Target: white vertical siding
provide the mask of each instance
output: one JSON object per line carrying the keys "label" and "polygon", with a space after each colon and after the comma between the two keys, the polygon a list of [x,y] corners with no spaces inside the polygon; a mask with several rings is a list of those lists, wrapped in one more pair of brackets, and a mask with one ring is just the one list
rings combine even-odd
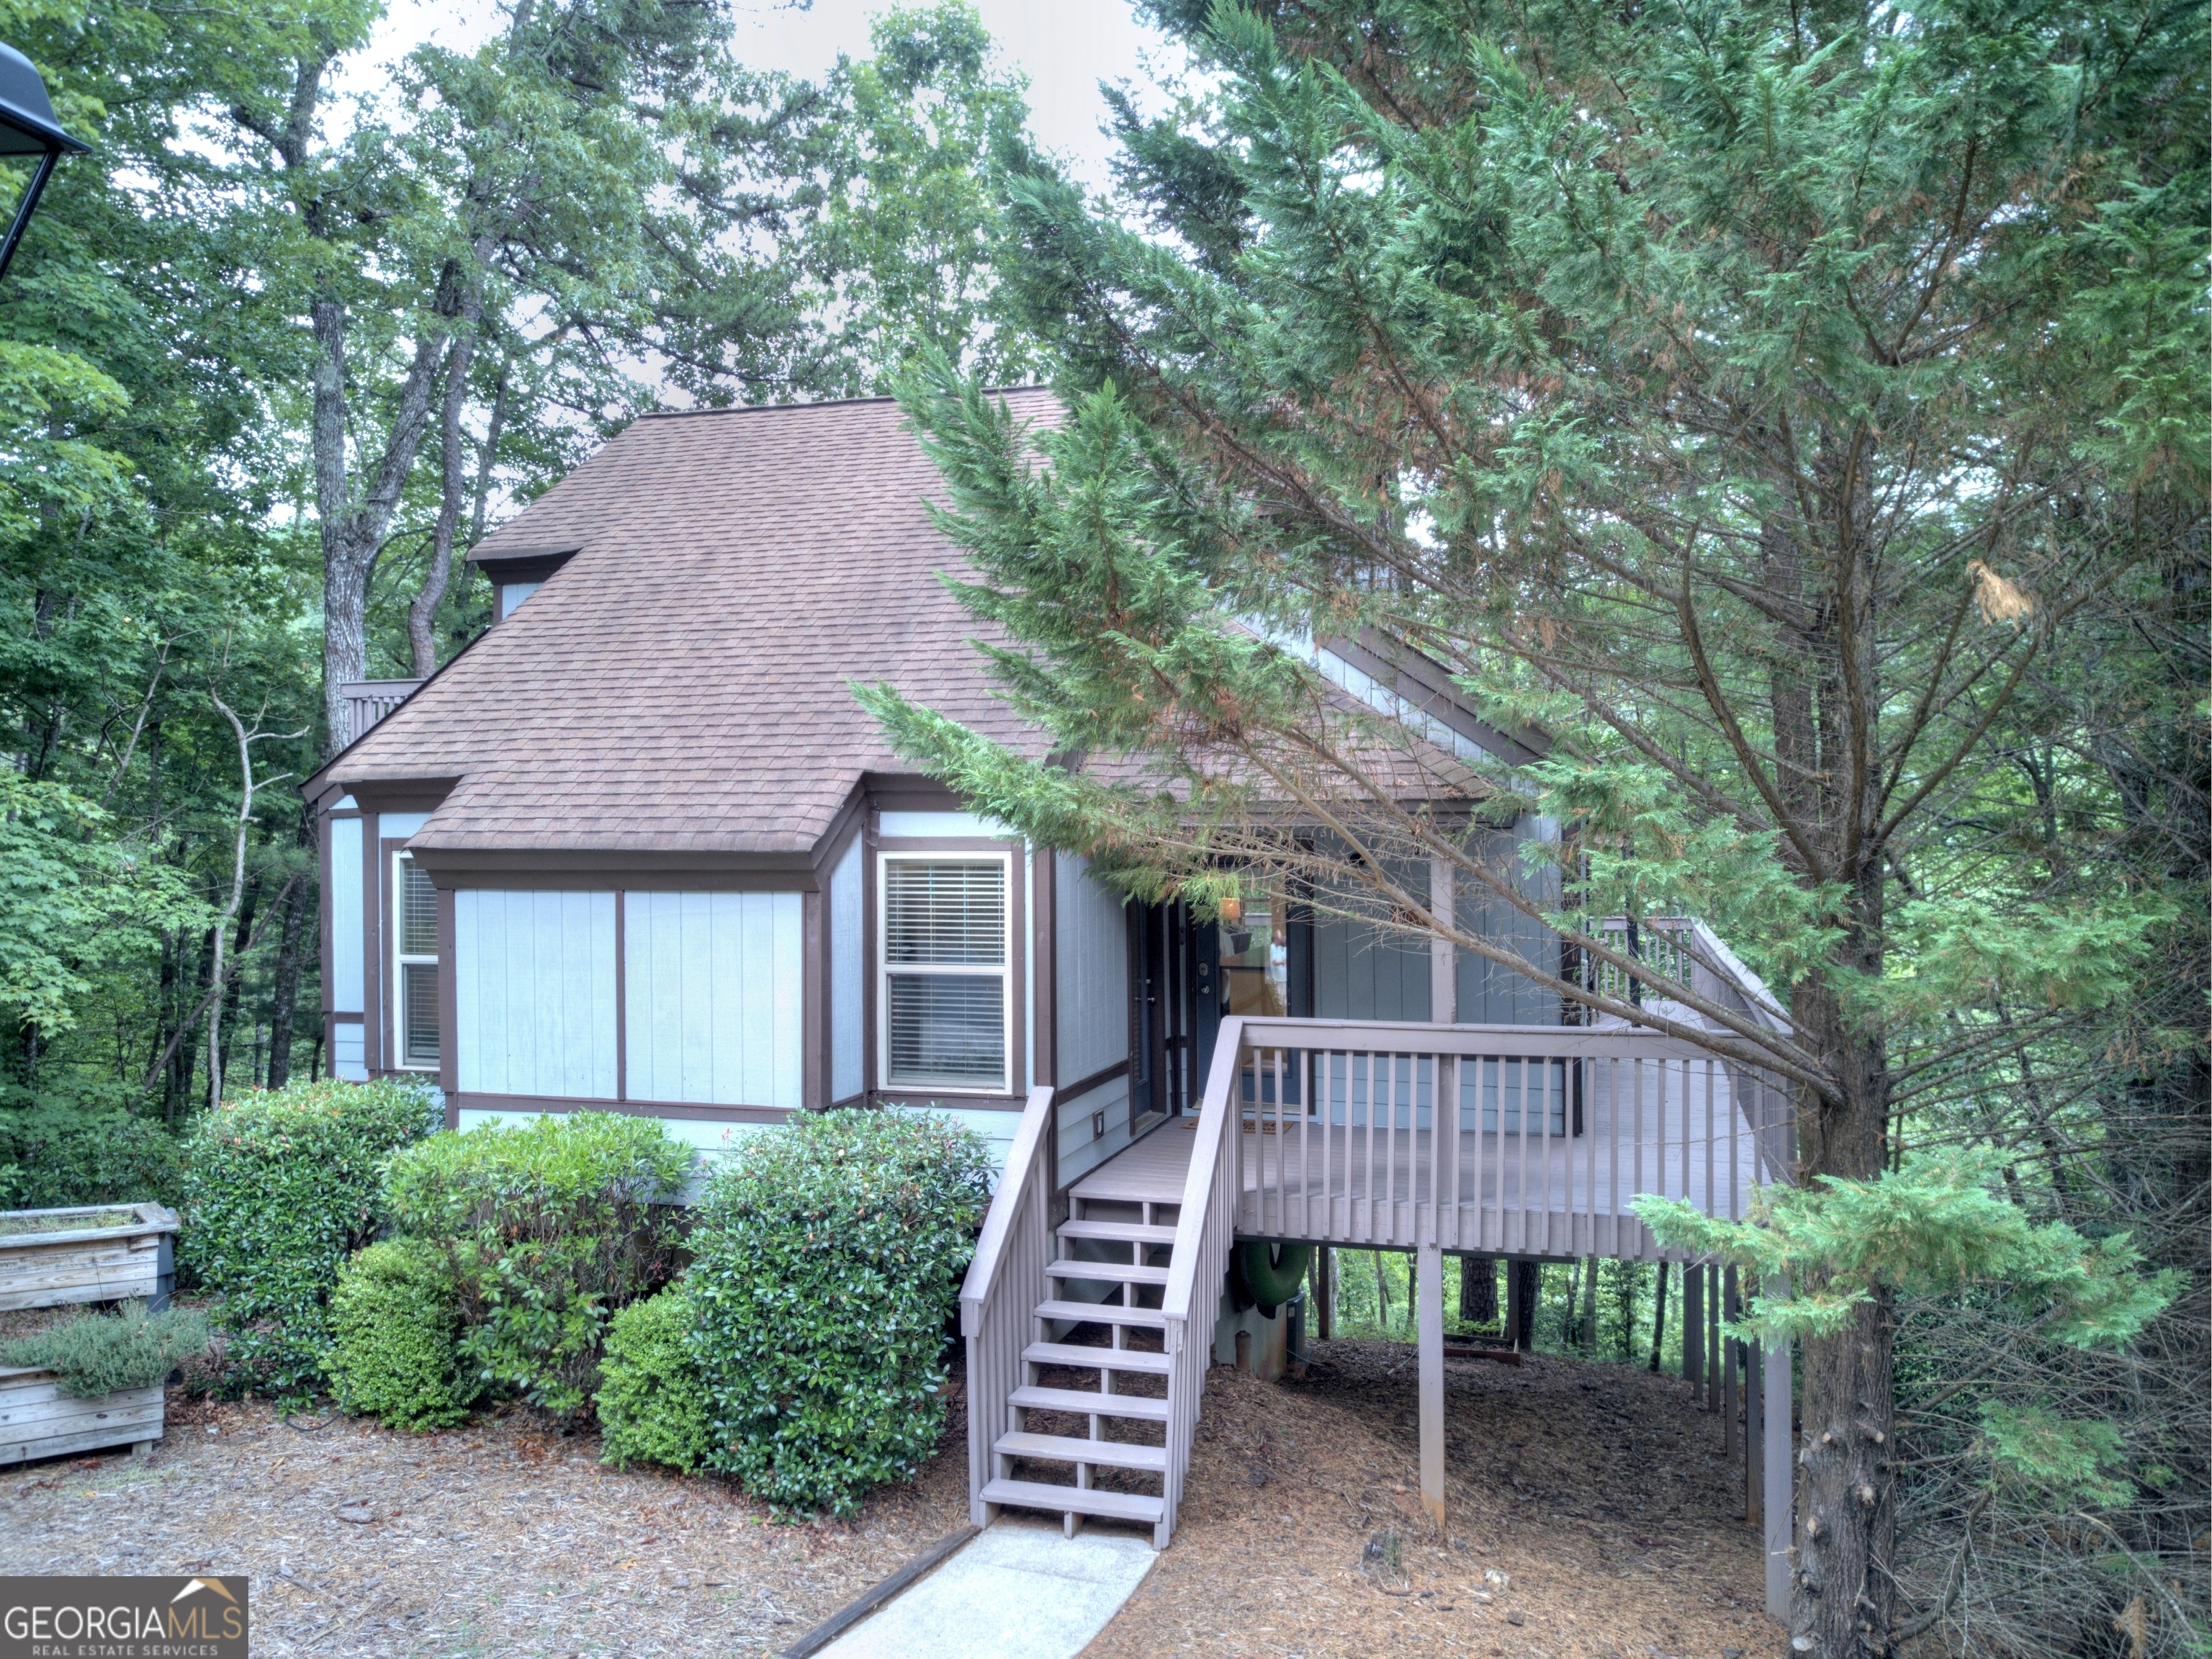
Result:
{"label": "white vertical siding", "polygon": [[380,839],[404,840],[412,836],[426,825],[429,814],[424,812],[384,813],[374,820]]}
{"label": "white vertical siding", "polygon": [[615,969],[615,894],[607,892],[528,891],[463,889],[454,894],[455,1050],[458,1087],[465,1092],[612,1100],[617,1092]]}
{"label": "white vertical siding", "polygon": [[802,1103],[802,897],[798,893],[631,893],[624,900],[627,1092],[631,1100],[799,1108]]}
{"label": "white vertical siding", "polygon": [[856,1095],[863,1089],[864,988],[867,967],[864,953],[863,856],[860,836],[855,834],[831,872],[829,883],[830,1074],[830,1096],[834,1102]]}
{"label": "white vertical siding", "polygon": [[349,818],[330,820],[331,853],[331,981],[330,1006],[333,1012],[361,1013],[364,1006],[364,970],[362,819]]}
{"label": "white vertical siding", "polygon": [[1054,933],[1058,1079],[1064,1086],[1128,1058],[1129,1000],[1126,923],[1121,896],[1088,876],[1086,861],[1069,854],[1054,858]]}

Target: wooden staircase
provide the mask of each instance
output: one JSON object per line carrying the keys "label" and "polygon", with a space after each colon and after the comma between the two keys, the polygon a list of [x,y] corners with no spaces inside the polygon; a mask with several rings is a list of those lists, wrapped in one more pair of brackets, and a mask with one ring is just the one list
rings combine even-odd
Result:
{"label": "wooden staircase", "polygon": [[[1086,1515],[1159,1528],[1166,1510],[1165,1494],[1097,1486],[1098,1471],[1112,1470],[1165,1481],[1168,1452],[1164,1444],[1147,1443],[1170,1419],[1164,1391],[1172,1361],[1164,1349],[1167,1317],[1160,1309],[1176,1230],[1157,1213],[1172,1206],[1082,1206],[1078,1209],[1139,1210],[1137,1216],[1079,1214],[1058,1227],[1054,1257],[1043,1268],[1048,1294],[1034,1304],[1031,1334],[1020,1352],[1021,1377],[1005,1395],[1005,1421],[990,1437],[990,1467],[979,1491],[982,1504],[1059,1512],[1070,1535]],[[1106,1346],[1048,1340],[1054,1328],[1104,1327]],[[1047,1371],[1089,1373],[1096,1381],[1081,1387],[1048,1386],[1037,1379]],[[1073,1419],[1079,1432],[1040,1431],[1032,1419]],[[1034,1473],[1066,1478],[1022,1478],[1014,1473],[1018,1465],[1044,1466]]]}

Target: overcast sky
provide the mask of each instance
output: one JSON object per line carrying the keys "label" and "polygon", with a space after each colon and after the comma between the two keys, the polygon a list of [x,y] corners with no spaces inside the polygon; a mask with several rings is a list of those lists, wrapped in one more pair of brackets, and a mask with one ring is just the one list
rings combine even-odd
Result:
{"label": "overcast sky", "polygon": [[[1179,64],[1181,55],[1137,20],[1127,0],[971,0],[1005,58],[1028,76],[1031,130],[1041,144],[1069,160],[1078,177],[1094,190],[1107,186],[1109,144],[1097,131],[1105,113],[1097,83],[1128,79],[1142,88],[1152,78],[1146,55],[1164,71]],[[866,56],[872,18],[902,8],[893,0],[817,0],[804,10],[757,0],[736,0],[738,51],[750,65],[818,78],[842,53]],[[495,0],[391,0],[374,50],[347,67],[346,88],[366,91],[381,80],[386,68],[422,41],[433,40],[453,50],[472,50],[500,25]]]}

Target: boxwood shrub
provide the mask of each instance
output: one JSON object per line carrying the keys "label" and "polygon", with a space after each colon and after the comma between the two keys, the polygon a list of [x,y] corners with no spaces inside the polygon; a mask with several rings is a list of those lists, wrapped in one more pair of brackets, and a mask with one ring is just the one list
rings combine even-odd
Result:
{"label": "boxwood shrub", "polygon": [[465,1419],[479,1389],[458,1353],[459,1323],[454,1285],[440,1255],[417,1241],[397,1238],[372,1244],[346,1264],[331,1302],[332,1344],[325,1363],[333,1396],[346,1412],[376,1416],[389,1426],[419,1431],[456,1425]]}
{"label": "boxwood shrub", "polygon": [[991,1167],[984,1142],[949,1119],[932,1115],[846,1110],[795,1117],[739,1145],[709,1181],[695,1223],[687,1291],[693,1308],[693,1345],[713,1407],[714,1446],[707,1462],[782,1512],[852,1514],[871,1485],[912,1477],[936,1445],[943,1423],[949,1321],[989,1195]]}
{"label": "boxwood shrub", "polygon": [[711,1446],[711,1412],[690,1341],[692,1310],[681,1279],[653,1297],[624,1308],[611,1320],[604,1354],[596,1410],[602,1431],[603,1461],[622,1467],[635,1463],[657,1464],[692,1474],[702,1467]]}
{"label": "boxwood shrub", "polygon": [[515,1394],[550,1413],[574,1414],[591,1409],[607,1322],[617,1308],[658,1291],[673,1274],[684,1215],[678,1200],[691,1171],[695,1155],[653,1119],[621,1114],[580,1112],[544,1115],[521,1126],[484,1125],[463,1133],[439,1134],[392,1159],[386,1188],[395,1227],[437,1252],[454,1285],[463,1329],[459,1350],[483,1388]]}
{"label": "boxwood shrub", "polygon": [[392,1152],[421,1139],[433,1126],[431,1097],[417,1085],[397,1080],[358,1084],[328,1079],[239,1096],[196,1119],[188,1134],[180,1250],[185,1262],[215,1299],[216,1325],[227,1334],[226,1385],[295,1400],[319,1389],[329,1342],[329,1300],[346,1260],[379,1235],[385,1223],[382,1170]]}

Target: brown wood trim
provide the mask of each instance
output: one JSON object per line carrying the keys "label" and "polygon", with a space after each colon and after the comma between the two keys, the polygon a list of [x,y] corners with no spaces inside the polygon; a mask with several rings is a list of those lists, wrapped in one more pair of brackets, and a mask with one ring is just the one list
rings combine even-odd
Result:
{"label": "brown wood trim", "polygon": [[733,853],[625,849],[450,848],[426,843],[413,849],[417,858],[443,884],[510,889],[575,889],[605,890],[612,886],[665,890],[811,890],[815,885],[814,863],[807,852]]}
{"label": "brown wood trim", "polygon": [[372,813],[435,811],[459,781],[457,776],[402,780],[356,781],[346,787],[362,810]]}
{"label": "brown wood trim", "polygon": [[802,1105],[813,1110],[826,1108],[829,1083],[828,1022],[824,1017],[828,997],[825,896],[819,890],[802,895],[802,963],[801,981]]}
{"label": "brown wood trim", "polygon": [[509,555],[495,552],[480,557],[472,552],[466,562],[475,564],[495,586],[522,582],[542,581],[550,577],[581,549],[569,547],[539,550],[526,550]]}
{"label": "brown wood trim", "polygon": [[626,889],[617,889],[615,893],[614,957],[615,1039],[616,1046],[616,1101],[627,1102],[627,1079]]}
{"label": "brown wood trim", "polygon": [[880,948],[878,930],[879,833],[877,811],[872,807],[863,820],[862,836],[861,1017],[862,1079],[864,1097],[872,1098],[879,1078],[878,1058],[878,952]]}
{"label": "brown wood trim", "polygon": [[1063,1104],[1075,1101],[1115,1080],[1130,1073],[1130,1062],[1124,1059],[1056,1091],[1056,1100]]}
{"label": "brown wood trim", "polygon": [[438,957],[440,1036],[438,1078],[440,1086],[450,1096],[457,1089],[458,1042],[458,976],[455,956],[455,896],[450,889],[438,889],[437,905],[440,933]]}
{"label": "brown wood trim", "polygon": [[865,836],[869,815],[869,803],[865,790],[856,784],[814,847],[810,857],[817,881],[824,885],[848,842],[856,836]]}
{"label": "brown wood trim", "polygon": [[774,1124],[784,1121],[793,1114],[790,1109],[761,1106],[526,1096],[474,1092],[448,1096],[454,1112],[462,1109],[563,1113],[592,1110],[641,1116],[718,1121]]}
{"label": "brown wood trim", "polygon": [[363,1065],[374,1076],[384,1065],[386,1051],[382,1040],[382,1023],[386,1016],[382,965],[386,960],[385,944],[387,920],[384,913],[382,875],[389,862],[388,849],[398,844],[369,834],[365,827],[362,838],[362,872],[363,902],[362,942],[363,955]]}
{"label": "brown wood trim", "polygon": [[1019,836],[947,836],[944,837],[887,836],[878,836],[878,851],[890,854],[908,854],[938,852],[952,854],[984,852],[1002,854],[1012,849],[1018,856],[1026,845]]}
{"label": "brown wood trim", "polygon": [[861,782],[869,793],[873,811],[972,811],[973,806],[937,780],[915,775],[862,773]]}

